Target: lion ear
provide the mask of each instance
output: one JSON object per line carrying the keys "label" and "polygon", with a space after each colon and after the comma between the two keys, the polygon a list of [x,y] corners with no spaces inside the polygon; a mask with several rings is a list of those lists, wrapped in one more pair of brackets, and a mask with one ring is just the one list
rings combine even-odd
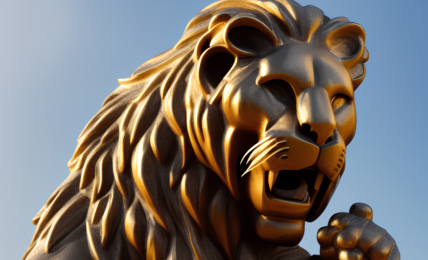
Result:
{"label": "lion ear", "polygon": [[349,70],[355,90],[363,80],[366,74],[364,63],[368,60],[369,56],[367,49],[365,47],[365,31],[361,25],[347,21],[343,18],[337,18],[332,20],[331,20],[325,25],[325,29],[322,37],[328,49],[340,59],[345,67]]}
{"label": "lion ear", "polygon": [[209,48],[213,46],[225,46],[226,44],[224,41],[222,32],[223,32],[225,25],[226,27],[226,22],[220,22],[209,29],[209,31],[204,34],[198,41],[195,48],[193,56],[194,62],[197,63],[200,59],[203,53]]}
{"label": "lion ear", "polygon": [[197,72],[197,78],[202,90],[205,95],[210,95],[215,93],[217,88],[223,80],[234,65],[236,61],[236,57],[234,53],[233,53],[223,46],[215,46],[208,49],[203,53],[199,59],[198,63]]}

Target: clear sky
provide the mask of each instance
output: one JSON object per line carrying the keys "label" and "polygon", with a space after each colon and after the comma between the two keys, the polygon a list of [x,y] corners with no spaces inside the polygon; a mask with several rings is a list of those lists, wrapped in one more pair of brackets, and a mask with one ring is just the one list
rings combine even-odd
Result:
{"label": "clear sky", "polygon": [[[118,86],[117,79],[127,77],[142,63],[173,46],[181,36],[188,21],[212,1],[208,0],[125,0],[121,1],[99,0],[37,0],[1,0],[0,5],[0,226],[0,259],[20,259],[28,246],[35,229],[31,220],[56,188],[68,175],[67,162],[75,149],[77,136],[89,120],[99,109],[104,98]],[[374,208],[374,221],[389,231],[396,240],[403,259],[421,259],[426,257],[428,226],[428,204],[426,199],[427,169],[428,87],[426,83],[428,52],[428,40],[426,24],[428,1],[366,0],[300,0],[301,5],[311,4],[319,7],[330,17],[344,16],[363,25],[367,34],[366,45],[370,53],[366,79],[356,92],[358,124],[356,137],[348,148],[346,170],[340,185],[324,214],[315,222],[307,225],[306,235],[301,245],[314,255],[320,251],[315,237],[318,228],[327,224],[329,217],[337,212],[348,211],[353,202],[365,202]]]}

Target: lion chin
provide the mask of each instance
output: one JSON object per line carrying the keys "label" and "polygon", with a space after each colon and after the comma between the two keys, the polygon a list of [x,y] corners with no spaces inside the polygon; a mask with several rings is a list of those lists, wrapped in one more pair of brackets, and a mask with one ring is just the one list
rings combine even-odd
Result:
{"label": "lion chin", "polygon": [[107,97],[101,109],[91,120],[79,136],[77,148],[69,163],[70,175],[53,194],[33,220],[37,228],[24,259],[180,259],[309,259],[309,253],[297,246],[303,236],[305,221],[314,221],[324,211],[344,172],[346,148],[355,134],[356,124],[354,92],[365,77],[365,63],[368,59],[364,29],[342,17],[331,19],[315,6],[302,6],[291,0],[241,1],[219,1],[209,6],[190,21],[182,38],[174,47],[143,64],[127,79],[119,79],[120,87]]}

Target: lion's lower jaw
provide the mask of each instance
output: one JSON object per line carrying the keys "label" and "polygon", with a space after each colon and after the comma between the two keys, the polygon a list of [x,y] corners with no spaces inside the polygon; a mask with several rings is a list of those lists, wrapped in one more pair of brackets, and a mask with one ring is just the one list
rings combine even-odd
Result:
{"label": "lion's lower jaw", "polygon": [[247,196],[251,205],[254,209],[247,212],[250,220],[249,224],[254,233],[261,239],[270,243],[282,246],[290,247],[298,245],[304,234],[305,218],[312,206],[312,201],[303,201],[283,200],[279,198],[273,197],[269,190],[267,182],[267,172],[263,171],[262,167],[256,167],[245,180],[244,184]]}
{"label": "lion's lower jaw", "polygon": [[254,230],[258,237],[262,239],[267,242],[282,246],[288,247],[292,247],[298,245],[303,237],[305,228],[305,219],[298,219],[300,220],[284,218],[262,216],[261,214],[255,217],[255,221],[253,224]]}

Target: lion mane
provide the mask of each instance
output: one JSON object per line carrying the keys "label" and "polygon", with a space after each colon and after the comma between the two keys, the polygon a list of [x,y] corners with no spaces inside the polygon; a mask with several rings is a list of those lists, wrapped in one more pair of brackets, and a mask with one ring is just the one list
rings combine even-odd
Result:
{"label": "lion mane", "polygon": [[[195,48],[202,48],[197,43],[215,29],[217,24],[224,23],[225,27],[238,16],[246,15],[262,21],[275,35],[286,34],[297,39],[310,38],[313,21],[305,20],[305,13],[313,11],[316,7],[303,7],[291,0],[244,1],[221,1],[211,4],[190,21],[181,39],[173,48],[153,58],[139,67],[130,78],[119,80],[120,86],[105,99],[101,109],[88,123],[79,137],[77,148],[68,164],[70,175],[51,196],[32,221],[37,227],[24,260],[37,244],[42,244],[46,253],[78,227],[85,226],[89,249],[93,259],[236,259],[241,245],[242,217],[235,164],[231,163],[239,158],[228,158],[229,147],[237,142],[221,110],[212,102],[207,101],[202,93],[191,101],[186,97],[190,82],[189,75],[195,65]],[[349,70],[356,87],[365,75],[364,67],[354,66]],[[347,22],[346,18],[329,19],[321,13],[324,28],[334,27]]]}

